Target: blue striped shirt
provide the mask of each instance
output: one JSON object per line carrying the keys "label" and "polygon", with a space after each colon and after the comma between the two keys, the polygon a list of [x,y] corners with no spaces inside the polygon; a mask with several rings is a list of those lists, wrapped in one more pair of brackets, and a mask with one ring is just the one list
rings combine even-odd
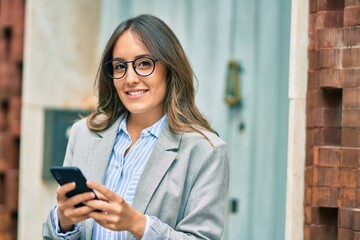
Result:
{"label": "blue striped shirt", "polygon": [[[130,205],[132,205],[138,182],[148,159],[153,150],[166,121],[166,114],[160,120],[153,125],[143,130],[142,131],[140,137],[137,141],[131,148],[129,152],[124,156],[125,152],[129,147],[131,145],[132,141],[128,132],[126,123],[127,117],[124,117],[120,124],[111,156],[110,162],[104,180],[104,185],[114,192],[121,196]],[[97,240],[103,239],[120,240],[125,240],[127,235],[127,231],[114,231],[104,228],[95,222],[94,225],[92,239]]]}

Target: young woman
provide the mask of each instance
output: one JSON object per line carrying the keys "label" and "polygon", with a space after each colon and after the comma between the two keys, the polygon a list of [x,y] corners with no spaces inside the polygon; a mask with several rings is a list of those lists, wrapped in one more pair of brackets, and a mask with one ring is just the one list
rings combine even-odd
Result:
{"label": "young woman", "polygon": [[[98,200],[93,193],[86,193],[67,198],[65,194],[75,188],[75,183],[66,184],[56,189],[57,204],[51,212],[43,227],[43,239],[220,239],[223,233],[225,208],[227,197],[229,170],[226,143],[218,137],[205,118],[196,107],[193,80],[193,71],[181,45],[173,32],[162,20],[150,15],[141,15],[125,21],[118,26],[107,43],[97,75],[98,107],[90,116],[75,123],[72,129],[65,158],[64,166],[78,166],[89,180],[87,185],[95,190]],[[83,203],[85,206],[74,208],[78,203]]]}

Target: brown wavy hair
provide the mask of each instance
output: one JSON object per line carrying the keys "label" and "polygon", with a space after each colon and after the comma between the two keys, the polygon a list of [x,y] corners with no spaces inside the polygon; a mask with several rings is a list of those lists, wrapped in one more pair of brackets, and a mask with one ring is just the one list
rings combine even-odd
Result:
{"label": "brown wavy hair", "polygon": [[204,116],[199,111],[195,104],[194,74],[189,61],[178,39],[171,29],[160,19],[151,15],[145,14],[123,21],[115,30],[106,45],[99,66],[95,83],[95,87],[98,95],[98,105],[95,111],[91,113],[88,117],[87,123],[89,128],[94,131],[100,131],[109,127],[119,116],[128,111],[125,107],[118,96],[112,80],[106,73],[103,64],[113,58],[112,54],[114,46],[120,35],[126,31],[130,31],[136,35],[143,43],[155,58],[165,65],[167,72],[166,77],[167,85],[166,94],[164,100],[164,111],[168,116],[168,122],[171,130],[176,133],[183,132],[198,132],[203,135],[199,129],[208,130],[215,133]]}

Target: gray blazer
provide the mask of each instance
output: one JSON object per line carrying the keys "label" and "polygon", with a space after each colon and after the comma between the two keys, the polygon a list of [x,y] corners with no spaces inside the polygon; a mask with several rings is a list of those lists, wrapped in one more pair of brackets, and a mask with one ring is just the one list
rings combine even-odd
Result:
{"label": "gray blazer", "polygon": [[[132,206],[139,211],[147,215],[156,217],[160,220],[155,224],[154,229],[157,234],[153,239],[209,239],[214,240],[221,239],[223,233],[225,209],[226,205],[229,179],[229,164],[226,143],[214,134],[204,131],[210,142],[198,133],[188,133],[174,134],[166,123],[162,132],[140,178]],[[83,172],[87,179],[102,183],[109,161],[119,125],[122,118],[121,116],[112,126],[101,132],[94,132],[89,130],[84,119],[79,121],[73,125],[64,161],[64,165],[78,166]],[[66,239],[91,239],[93,220],[89,219],[82,223],[81,232],[70,236]],[[64,239],[57,237],[53,225],[52,213],[50,213],[47,220],[43,225],[43,239]],[[128,239],[132,238],[131,234],[128,234]]]}

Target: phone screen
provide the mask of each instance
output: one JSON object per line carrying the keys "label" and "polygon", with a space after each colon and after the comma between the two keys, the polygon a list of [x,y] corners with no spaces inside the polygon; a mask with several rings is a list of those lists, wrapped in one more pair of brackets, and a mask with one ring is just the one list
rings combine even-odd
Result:
{"label": "phone screen", "polygon": [[[95,192],[86,185],[86,178],[78,167],[68,166],[64,166],[66,167],[51,167],[51,169],[50,170],[56,181],[61,185],[63,185],[67,183],[74,182],[76,183],[76,188],[68,193],[65,195],[69,198],[75,195],[86,192],[94,192],[96,200],[97,198]],[[82,202],[79,204],[75,205],[75,207],[83,206]]]}

